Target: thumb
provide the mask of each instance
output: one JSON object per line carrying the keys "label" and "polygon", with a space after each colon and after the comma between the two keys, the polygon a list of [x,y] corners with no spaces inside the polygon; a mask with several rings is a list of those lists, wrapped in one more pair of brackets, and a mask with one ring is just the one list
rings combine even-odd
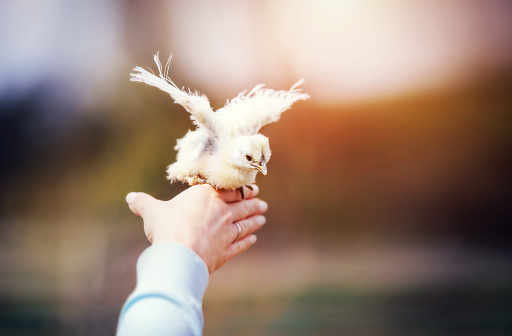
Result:
{"label": "thumb", "polygon": [[156,199],[149,195],[145,193],[139,192],[130,192],[126,197],[126,201],[131,211],[136,215],[142,217],[144,216],[144,212],[150,205],[156,201]]}

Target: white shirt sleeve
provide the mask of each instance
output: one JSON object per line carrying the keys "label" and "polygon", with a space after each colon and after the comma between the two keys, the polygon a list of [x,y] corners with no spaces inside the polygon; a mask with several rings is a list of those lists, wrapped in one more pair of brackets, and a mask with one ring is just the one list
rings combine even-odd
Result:
{"label": "white shirt sleeve", "polygon": [[140,335],[202,335],[204,321],[202,309],[202,300],[208,284],[209,276],[208,270],[204,262],[197,254],[187,247],[178,243],[169,242],[156,244],[145,250],[141,255],[137,263],[137,284],[135,290],[128,298],[121,312],[117,332],[117,336]]}

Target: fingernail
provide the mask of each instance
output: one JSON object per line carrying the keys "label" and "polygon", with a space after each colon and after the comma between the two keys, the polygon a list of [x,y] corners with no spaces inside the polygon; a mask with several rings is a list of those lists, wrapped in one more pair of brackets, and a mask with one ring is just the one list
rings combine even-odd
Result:
{"label": "fingernail", "polygon": [[249,238],[249,242],[252,244],[253,244],[257,241],[257,237],[255,235],[251,235]]}
{"label": "fingernail", "polygon": [[268,207],[268,204],[264,201],[260,201],[258,206],[259,206],[260,211],[264,212],[267,211]]}
{"label": "fingernail", "polygon": [[262,225],[264,225],[266,222],[266,217],[262,216],[258,216],[256,219],[257,224]]}
{"label": "fingernail", "polygon": [[259,187],[256,185],[254,184],[252,185],[253,191],[256,195],[259,191]]}
{"label": "fingernail", "polygon": [[129,204],[131,204],[133,201],[138,195],[138,193],[136,192],[131,192],[127,194],[126,198],[126,202]]}

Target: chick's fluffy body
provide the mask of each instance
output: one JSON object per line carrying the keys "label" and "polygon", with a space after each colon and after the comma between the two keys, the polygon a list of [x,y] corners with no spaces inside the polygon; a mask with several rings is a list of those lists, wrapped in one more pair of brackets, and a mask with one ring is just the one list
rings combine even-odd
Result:
{"label": "chick's fluffy body", "polygon": [[154,58],[159,70],[159,77],[139,67],[135,68],[136,73],[132,73],[132,80],[142,82],[157,87],[171,95],[175,102],[181,105],[191,114],[191,118],[197,128],[193,131],[189,131],[184,137],[178,140],[175,148],[178,152],[176,161],[167,168],[168,178],[171,182],[180,181],[193,185],[203,183],[207,183],[219,189],[231,190],[254,183],[258,171],[266,175],[267,165],[271,155],[268,138],[258,133],[261,127],[269,123],[279,120],[281,113],[290,108],[295,101],[310,98],[307,94],[301,92],[297,88],[303,81],[297,82],[289,91],[276,91],[269,89],[264,89],[262,84],[258,85],[246,95],[244,91],[215,112],[211,108],[207,96],[180,90],[168,76],[170,57],[163,72],[157,53]]}
{"label": "chick's fluffy body", "polygon": [[177,180],[186,182],[190,185],[201,183],[208,183],[217,188],[226,189],[235,189],[241,186],[248,185],[254,182],[258,171],[251,168],[240,167],[233,162],[232,154],[236,151],[236,145],[240,137],[222,138],[212,138],[208,133],[197,130],[198,131],[189,131],[183,138],[179,139],[175,148],[178,152],[177,161],[169,166],[167,170],[168,178],[172,182]]}

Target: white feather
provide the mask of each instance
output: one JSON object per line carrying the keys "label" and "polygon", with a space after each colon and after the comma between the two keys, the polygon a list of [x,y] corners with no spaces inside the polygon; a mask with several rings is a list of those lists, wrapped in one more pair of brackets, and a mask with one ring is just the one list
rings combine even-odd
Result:
{"label": "white feather", "polygon": [[305,81],[302,79],[295,83],[288,92],[283,90],[279,91],[263,88],[264,84],[260,84],[255,87],[245,96],[243,91],[238,96],[227,102],[224,107],[215,111],[224,124],[228,126],[231,131],[240,134],[257,134],[262,127],[269,123],[278,121],[282,112],[290,108],[295,101],[308,99],[309,95],[296,88]]}
{"label": "white feather", "polygon": [[217,188],[226,189],[235,189],[253,183],[259,170],[266,175],[268,161],[271,155],[268,139],[262,135],[258,133],[261,127],[269,123],[279,120],[281,113],[290,108],[295,101],[308,99],[309,95],[297,88],[305,81],[300,80],[288,90],[277,91],[264,88],[263,84],[256,85],[248,94],[241,93],[215,112],[211,108],[207,97],[196,92],[186,92],[178,88],[168,76],[171,58],[170,56],[163,71],[157,53],[154,57],[159,72],[159,76],[140,67],[136,67],[131,75],[131,80],[145,83],[158,88],[170,94],[176,103],[181,105],[191,114],[191,118],[197,127],[196,131],[189,131],[183,138],[179,139],[175,148],[178,152],[177,161],[168,167],[168,179],[172,181],[179,180],[189,184],[208,183]]}
{"label": "white feather", "polygon": [[196,92],[192,93],[192,92],[187,93],[179,89],[176,85],[168,76],[169,67],[172,55],[168,59],[164,72],[162,72],[162,67],[157,53],[153,56],[159,72],[159,76],[140,67],[135,67],[134,70],[136,72],[131,74],[131,81],[142,82],[160,89],[170,94],[176,103],[181,105],[191,114],[191,118],[196,126],[201,127],[206,127],[214,132],[217,131],[218,122],[207,97]]}

